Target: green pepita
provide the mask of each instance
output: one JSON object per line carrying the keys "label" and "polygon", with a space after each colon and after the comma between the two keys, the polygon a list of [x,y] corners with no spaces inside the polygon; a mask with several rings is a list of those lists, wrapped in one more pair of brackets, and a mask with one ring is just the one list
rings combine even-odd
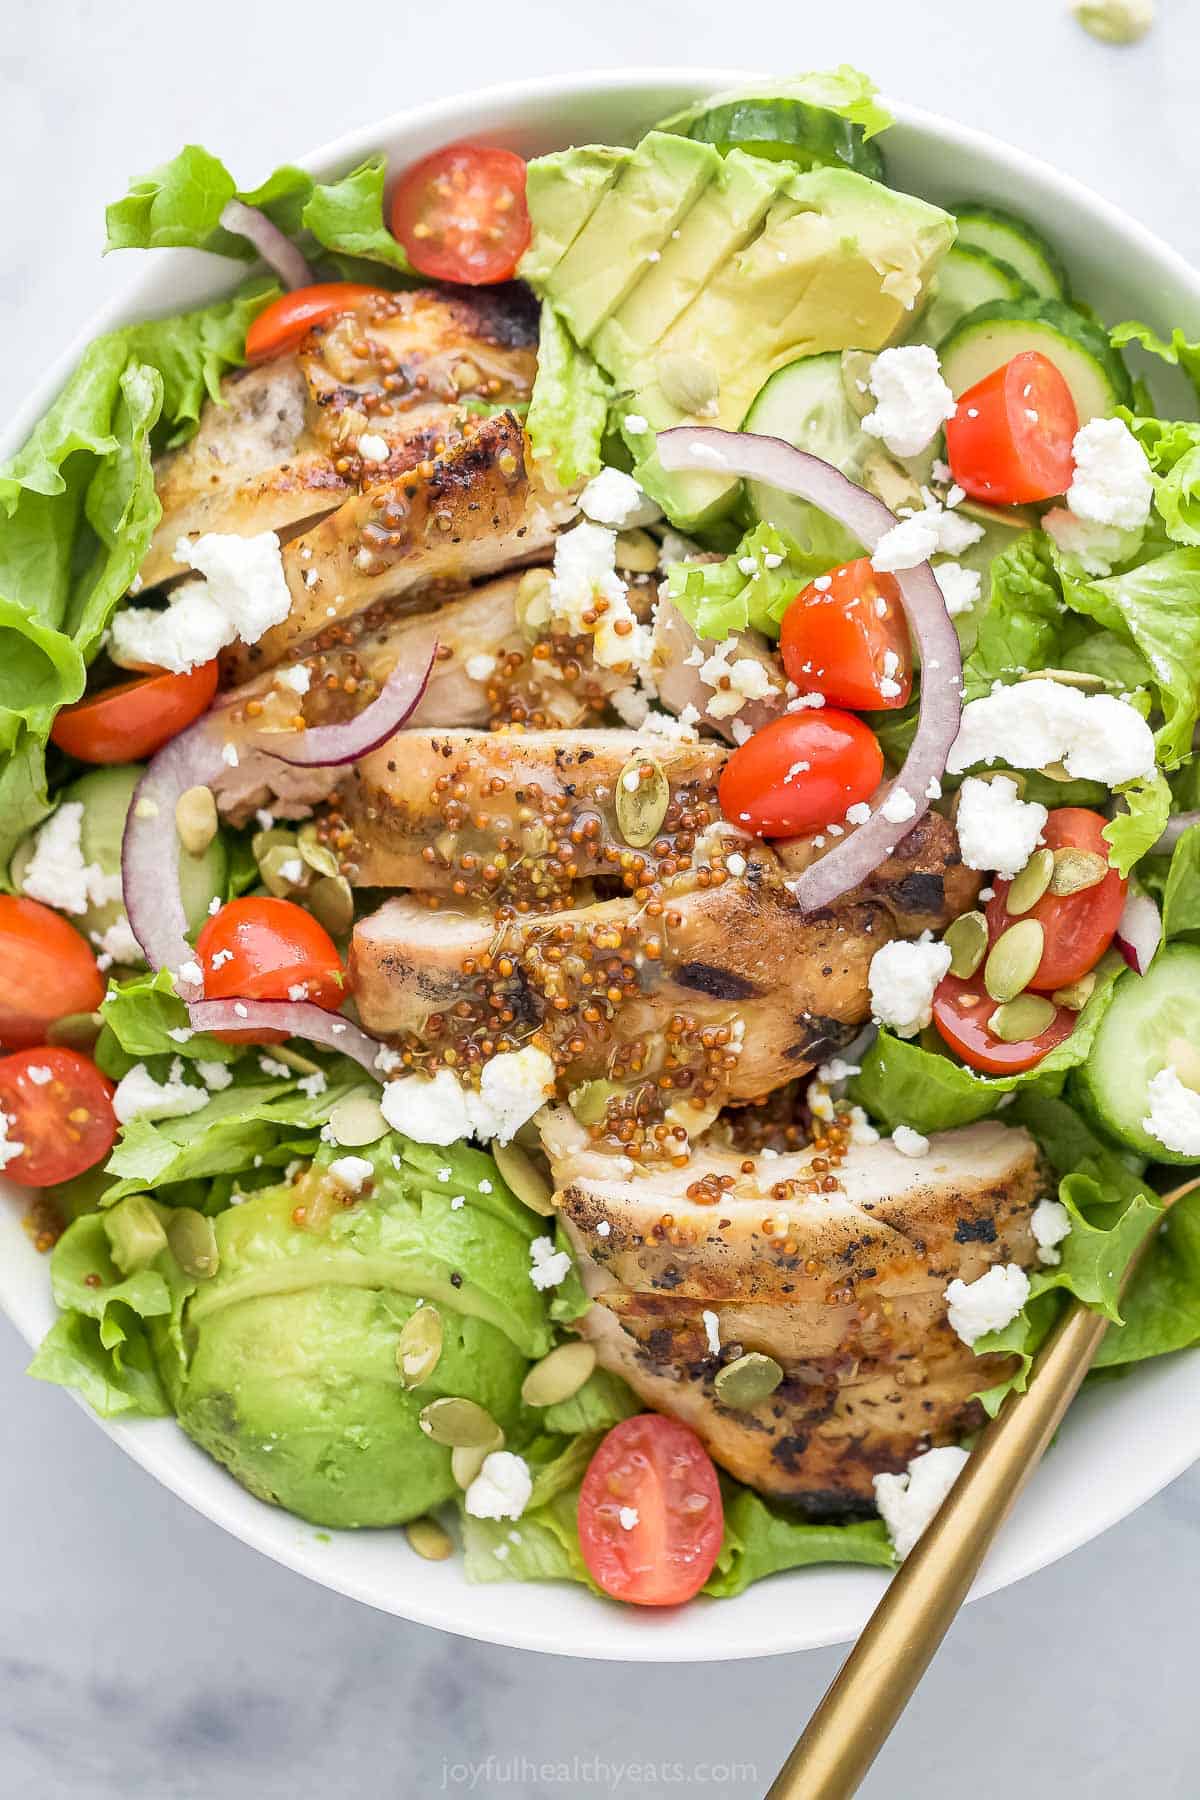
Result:
{"label": "green pepita", "polygon": [[1049,891],[1056,896],[1068,896],[1099,885],[1109,872],[1109,864],[1101,854],[1072,846],[1065,846],[1054,852],[1054,865],[1049,884]]}
{"label": "green pepita", "polygon": [[565,1401],[577,1393],[594,1371],[597,1355],[591,1344],[578,1341],[561,1344],[531,1367],[524,1380],[521,1391],[523,1400],[530,1406],[545,1407]]}
{"label": "green pepita", "polygon": [[300,855],[298,845],[294,842],[290,845],[276,845],[270,848],[259,861],[260,874],[264,885],[273,896],[286,897],[304,888],[310,879],[311,872]]}
{"label": "green pepita", "polygon": [[1097,978],[1094,972],[1089,972],[1070,985],[1055,991],[1051,996],[1056,1005],[1065,1007],[1072,1011],[1079,1012],[1084,1008],[1095,990]]}
{"label": "green pepita", "polygon": [[218,823],[216,801],[208,786],[198,785],[185,790],[178,799],[175,810],[176,829],[181,845],[188,854],[199,857],[208,849],[217,833]]}
{"label": "green pepita", "polygon": [[873,451],[864,460],[861,473],[861,483],[895,513],[902,507],[911,507],[919,510],[922,502],[919,485],[904,468],[882,451]]}
{"label": "green pepita", "polygon": [[1000,780],[1010,781],[1015,787],[1019,798],[1023,796],[1027,785],[1026,777],[1023,772],[1001,767],[980,770],[973,774],[971,779],[989,782]]}
{"label": "green pepita", "polygon": [[1064,763],[1059,760],[1045,764],[1039,771],[1046,779],[1060,783],[1069,783],[1074,779]]}
{"label": "green pepita", "polygon": [[1051,668],[1027,671],[1017,678],[1019,682],[1050,680],[1060,685],[1072,687],[1084,693],[1096,693],[1104,690],[1108,684],[1102,677],[1085,672]]}
{"label": "green pepita", "polygon": [[525,571],[519,580],[515,600],[515,613],[523,634],[531,643],[541,636],[550,619],[550,602],[549,593],[552,577],[548,568],[538,568]]}
{"label": "green pepita", "polygon": [[483,1448],[487,1450],[496,1448],[502,1435],[498,1426],[486,1410],[473,1401],[461,1397],[447,1396],[436,1399],[423,1408],[418,1417],[420,1429],[437,1444],[452,1448]]}
{"label": "green pepita", "polygon": [[336,856],[328,846],[320,841],[316,825],[310,822],[301,827],[297,835],[297,845],[303,861],[319,875],[333,877],[339,875],[339,864]]}
{"label": "green pepita", "polygon": [[990,1032],[1002,1041],[1013,1043],[1035,1039],[1048,1028],[1055,1018],[1056,1010],[1052,1001],[1039,995],[1022,994],[996,1008],[988,1022]]}
{"label": "green pepita", "polygon": [[1008,928],[993,945],[984,965],[984,985],[991,998],[1002,1003],[1015,999],[1026,987],[1036,973],[1044,952],[1045,934],[1040,921],[1027,918]]}
{"label": "green pepita", "polygon": [[71,1048],[89,1054],[93,1050],[104,1022],[100,1012],[90,1013],[85,1012],[68,1014],[50,1024],[46,1031],[46,1042],[52,1046]]}
{"label": "green pepita", "polygon": [[988,929],[984,914],[977,910],[962,914],[948,926],[944,934],[944,941],[951,951],[950,971],[957,977],[968,979],[977,971],[987,949]]}
{"label": "green pepita", "polygon": [[1005,897],[1005,907],[1009,915],[1015,916],[1027,913],[1043,896],[1050,885],[1055,866],[1055,852],[1047,848],[1041,848],[1034,851],[1025,865],[1013,879]]}
{"label": "green pepita", "polygon": [[654,361],[659,385],[665,399],[682,413],[693,416],[711,416],[715,414],[719,388],[719,378],[715,364],[706,355],[689,351],[662,351]]}
{"label": "green pepita", "polygon": [[425,1560],[438,1561],[446,1560],[453,1553],[453,1539],[438,1522],[426,1515],[408,1522],[404,1528],[406,1537],[411,1548]]}
{"label": "green pepita", "polygon": [[628,573],[655,573],[658,567],[659,546],[645,530],[635,528],[619,532],[616,541],[614,559],[616,569]]}
{"label": "green pepita", "polygon": [[772,1357],[751,1351],[725,1365],[717,1374],[714,1381],[716,1395],[722,1404],[736,1410],[746,1410],[767,1398],[778,1386],[783,1378],[783,1369]]}
{"label": "green pepita", "polygon": [[634,848],[646,846],[657,836],[670,803],[670,785],[660,764],[650,756],[634,755],[625,766],[617,780],[615,799],[615,808],[617,825],[625,841]]}
{"label": "green pepita", "polygon": [[295,850],[297,846],[297,837],[295,832],[279,826],[272,826],[255,832],[251,839],[251,847],[255,862],[261,865],[263,857],[275,848],[285,846]]}
{"label": "green pepita", "polygon": [[335,939],[346,936],[354,921],[354,901],[352,891],[346,877],[339,875],[318,877],[305,896],[308,909]]}
{"label": "green pepita", "polygon": [[166,1225],[167,1244],[183,1272],[195,1279],[202,1280],[215,1276],[219,1266],[219,1255],[213,1221],[205,1215],[191,1208],[175,1208]]}
{"label": "green pepita", "polygon": [[328,1125],[334,1142],[340,1146],[350,1148],[373,1144],[388,1133],[390,1128],[375,1097],[365,1091],[349,1094],[335,1105],[329,1114]]}
{"label": "green pepita", "polygon": [[504,1145],[493,1141],[491,1152],[502,1179],[520,1202],[541,1216],[551,1217],[554,1212],[552,1185],[529,1153],[513,1142]]}
{"label": "green pepita", "polygon": [[569,1093],[568,1102],[575,1117],[581,1124],[588,1125],[599,1123],[605,1118],[610,1100],[628,1091],[620,1083],[604,1079],[594,1079],[581,1084]]}
{"label": "green pepita", "polygon": [[456,1447],[451,1450],[451,1471],[453,1480],[458,1487],[465,1491],[479,1474],[488,1455],[504,1446],[504,1435],[501,1431],[499,1442],[481,1447]]}
{"label": "green pepita", "polygon": [[869,384],[874,357],[872,353],[859,350],[846,350],[841,355],[841,372],[843,386],[848,403],[855,414],[861,418],[873,410],[876,404],[875,398],[870,391]]}
{"label": "green pepita", "polygon": [[403,1386],[407,1389],[417,1388],[430,1378],[442,1355],[444,1333],[440,1314],[435,1307],[425,1304],[416,1307],[400,1332],[396,1352],[396,1365]]}

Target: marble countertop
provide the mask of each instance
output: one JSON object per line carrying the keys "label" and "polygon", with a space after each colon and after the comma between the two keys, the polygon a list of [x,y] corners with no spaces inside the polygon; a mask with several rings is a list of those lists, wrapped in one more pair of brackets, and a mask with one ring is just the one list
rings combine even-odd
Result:
{"label": "marble countertop", "polygon": [[[126,1459],[63,1393],[24,1380],[25,1348],[0,1321],[0,1792],[6,1800],[276,1800],[332,1791],[378,1800],[456,1792],[539,1800],[586,1796],[761,1795],[839,1661],[835,1650],[709,1670],[577,1663],[471,1644],[371,1612],[274,1566],[191,1512]],[[1059,0],[1010,0],[1001,13],[963,0],[928,0],[920,9],[864,0],[853,9],[742,0],[735,15],[673,0],[608,0],[601,8],[461,1],[451,16],[361,0],[344,22],[311,0],[253,6],[210,0],[200,14],[148,0],[9,0],[0,61],[0,129],[8,252],[0,276],[0,317],[10,334],[0,393],[11,406],[48,358],[128,276],[120,257],[99,262],[103,204],[185,140],[209,143],[249,182],[303,148],[407,102],[544,70],[679,62],[818,68],[847,59],[871,70],[884,89],[981,125],[1070,170],[1200,259],[1195,91],[1200,9],[1162,0],[1157,31],[1136,50],[1107,49],[1082,35]],[[1125,1524],[1053,1568],[965,1612],[863,1793],[875,1800],[997,1800],[1016,1791],[1044,1800],[1068,1788],[1097,1800],[1194,1795],[1194,1613],[1200,1603],[1200,1472],[1191,1472]]]}

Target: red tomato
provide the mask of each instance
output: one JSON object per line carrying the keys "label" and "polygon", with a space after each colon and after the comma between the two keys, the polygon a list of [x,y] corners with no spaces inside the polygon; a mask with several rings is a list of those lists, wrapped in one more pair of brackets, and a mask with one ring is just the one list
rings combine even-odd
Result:
{"label": "red tomato", "polygon": [[116,1137],[117,1123],[111,1102],[113,1086],[87,1057],[76,1051],[57,1047],[38,1047],[0,1058],[0,1113],[5,1114],[8,1144],[21,1144],[21,1152],[6,1163],[6,1176],[28,1187],[47,1187],[73,1178],[105,1159]]}
{"label": "red tomato", "polygon": [[726,817],[760,838],[784,838],[806,833],[844,818],[848,807],[868,798],[878,786],[883,772],[883,756],[874,734],[854,714],[831,708],[789,714],[771,721],[730,754],[719,781],[719,801]]}
{"label": "red tomato", "polygon": [[[1030,988],[1048,993],[1073,983],[1091,970],[1110,946],[1125,903],[1127,884],[1112,868],[1098,885],[1069,896],[1044,895],[1024,916],[1042,923],[1046,947]],[[1086,808],[1061,808],[1051,811],[1042,838],[1051,850],[1069,846],[1098,853],[1107,861],[1109,848],[1102,835],[1106,820],[1099,814]],[[1012,882],[996,879],[994,897],[986,906],[990,941],[994,942],[1015,920],[1006,910],[1005,897]]]}
{"label": "red tomato", "polygon": [[892,575],[874,571],[867,557],[843,565],[805,588],[789,606],[782,623],[780,650],[787,675],[801,689],[818,692],[835,705],[856,709],[887,709],[904,707],[911,693],[912,661],[909,635],[897,585]]}
{"label": "red tomato", "polygon": [[532,236],[526,201],[526,165],[522,158],[511,151],[465,143],[447,146],[417,163],[401,176],[391,196],[390,226],[417,271],[432,278],[474,285],[494,284],[511,278]]}
{"label": "red tomato", "polygon": [[46,906],[29,899],[0,895],[0,1044],[8,1051],[43,1042],[49,1024],[73,1012],[95,1012],[104,997],[105,985],[94,956],[84,939],[63,917]]}
{"label": "red tomato", "polygon": [[[338,1011],[345,997],[341,964],[335,945],[325,929],[302,907],[283,898],[243,897],[230,902],[204,924],[196,940],[196,955],[204,974],[204,997],[208,1000],[231,998],[286,1002],[292,988],[306,987],[305,999],[330,1011]],[[232,1030],[215,1034],[227,1042],[262,1043],[283,1041],[287,1033],[270,1030]]]}
{"label": "red tomato", "polygon": [[51,740],[67,753],[84,762],[95,764],[123,763],[148,757],[205,712],[217,688],[218,668],[216,658],[183,674],[160,672],[121,683],[59,710],[51,731]]}
{"label": "red tomato", "polygon": [[245,352],[247,361],[253,363],[263,361],[295,348],[313,326],[351,310],[361,301],[375,295],[384,296],[385,290],[362,284],[347,282],[330,282],[298,288],[282,295],[256,316],[247,333]]}
{"label": "red tomato", "polygon": [[637,1605],[670,1606],[693,1598],[710,1574],[722,1543],[723,1509],[715,1467],[696,1434],[676,1420],[653,1413],[628,1418],[609,1431],[593,1456],[582,1483],[578,1505],[578,1528],[584,1561],[597,1584],[615,1598]]}
{"label": "red tomato", "polygon": [[1021,352],[964,393],[945,428],[948,460],[955,481],[972,497],[996,505],[1036,502],[1064,494],[1073,475],[1073,443],[1079,421],[1072,393],[1057,367],[1038,351]]}
{"label": "red tomato", "polygon": [[1059,1007],[1051,1024],[1036,1038],[1010,1043],[993,1036],[986,1027],[998,1004],[985,992],[981,972],[967,981],[948,973],[939,984],[933,999],[933,1022],[944,1041],[971,1067],[986,1074],[1014,1074],[1035,1066],[1049,1051],[1072,1034],[1078,1015],[1064,1007]]}

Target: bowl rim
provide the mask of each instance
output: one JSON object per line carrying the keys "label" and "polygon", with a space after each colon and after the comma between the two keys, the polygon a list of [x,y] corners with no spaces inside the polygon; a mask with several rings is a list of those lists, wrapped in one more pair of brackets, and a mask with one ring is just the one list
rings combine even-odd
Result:
{"label": "bowl rim", "polygon": [[[126,1424],[98,1419],[76,1393],[72,1397],[122,1450],[184,1502],[243,1542],[324,1586],[424,1625],[515,1648],[624,1661],[675,1662],[775,1655],[847,1640],[853,1628],[807,1628],[793,1609],[776,1606],[769,1641],[721,1648],[709,1639],[691,1647],[683,1631],[611,1629],[614,1612],[598,1609],[596,1633],[569,1639],[525,1616],[516,1601],[505,1623],[471,1620],[466,1609],[405,1596],[403,1606],[365,1590],[362,1583],[325,1567],[301,1534],[292,1549],[271,1528],[279,1517],[227,1478],[221,1488],[199,1495],[196,1481],[167,1467],[156,1425],[180,1433],[174,1420]],[[472,107],[490,112],[518,111],[539,100],[559,105],[676,90],[699,96],[765,78],[760,71],[669,64],[532,76],[418,103],[354,128],[295,160],[318,174],[348,166],[406,130],[462,136],[464,116]],[[933,111],[881,96],[899,128],[967,154],[974,153],[1011,176],[1015,185],[1051,191],[1076,219],[1095,219],[1192,295],[1200,316],[1200,272],[1154,232],[1078,179],[1020,148]],[[1024,1578],[1095,1538],[1146,1502],[1200,1458],[1200,1428],[1194,1442],[1174,1440],[1167,1455],[1142,1464],[1116,1495],[1103,1496],[1084,1522],[1065,1513],[999,1573],[987,1564],[968,1598],[976,1599]],[[156,310],[146,304],[166,260],[155,257],[90,317],[0,429],[0,455],[12,454],[46,410],[92,338]],[[32,1290],[0,1269],[0,1306],[32,1348],[40,1337],[39,1309]],[[230,272],[226,260],[176,250],[177,257]],[[1197,1406],[1200,1413],[1200,1365],[1192,1359]],[[1182,1361],[1181,1352],[1148,1368]]]}

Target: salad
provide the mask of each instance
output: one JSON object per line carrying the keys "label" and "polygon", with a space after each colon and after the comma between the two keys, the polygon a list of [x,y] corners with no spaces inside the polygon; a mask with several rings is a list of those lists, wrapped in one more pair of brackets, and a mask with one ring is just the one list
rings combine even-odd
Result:
{"label": "salad", "polygon": [[[0,1162],[48,1264],[59,1314],[30,1372],[77,1389],[104,1418],[169,1415],[249,1491],[323,1528],[402,1528],[417,1555],[461,1554],[474,1581],[568,1579],[630,1604],[670,1605],[823,1560],[894,1565],[911,1547],[1071,1295],[1110,1317],[1095,1379],[1200,1341],[1200,1202],[1159,1198],[1200,1155],[1200,420],[1161,415],[1155,367],[1200,380],[1200,344],[1099,318],[1032,225],[970,195],[949,211],[888,182],[886,116],[867,79],[847,68],[703,100],[627,146],[581,145],[535,159],[461,142],[399,170],[377,156],[327,184],[289,165],[250,191],[196,145],[133,185],[107,212],[111,249],[201,248],[229,261],[226,299],[99,337],[0,479]],[[1145,1238],[1151,1243],[1120,1306],[1121,1272]]]}

